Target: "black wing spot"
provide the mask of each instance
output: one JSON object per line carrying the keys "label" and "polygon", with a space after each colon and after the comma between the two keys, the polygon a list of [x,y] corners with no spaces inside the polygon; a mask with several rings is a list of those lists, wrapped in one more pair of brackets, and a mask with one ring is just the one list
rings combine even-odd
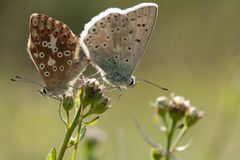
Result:
{"label": "black wing spot", "polygon": [[98,49],[99,47],[99,45],[97,45],[96,44],[95,49]]}
{"label": "black wing spot", "polygon": [[107,47],[107,44],[105,43],[103,43],[103,47]]}
{"label": "black wing spot", "polygon": [[135,42],[139,42],[140,44],[141,40],[139,39],[135,39]]}

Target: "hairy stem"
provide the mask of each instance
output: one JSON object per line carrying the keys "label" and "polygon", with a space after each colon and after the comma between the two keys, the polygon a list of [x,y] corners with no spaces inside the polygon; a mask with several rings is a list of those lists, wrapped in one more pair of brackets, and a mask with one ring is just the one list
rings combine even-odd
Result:
{"label": "hairy stem", "polygon": [[184,126],[181,130],[179,134],[177,136],[175,140],[172,145],[171,149],[169,150],[172,152],[174,152],[178,144],[184,136],[185,135],[188,128],[187,125],[184,125]]}
{"label": "hairy stem", "polygon": [[73,121],[71,125],[67,131],[62,145],[59,153],[58,156],[57,160],[62,160],[66,150],[68,146],[69,141],[76,127],[79,123],[79,119],[81,114],[82,109],[82,105],[80,105],[80,107],[78,109]]}
{"label": "hairy stem", "polygon": [[80,121],[78,127],[77,135],[76,138],[73,152],[72,156],[72,160],[75,160],[76,159],[76,155],[78,147],[79,140],[81,128],[82,127],[83,113],[83,107],[80,108],[82,108],[80,112],[81,112],[80,117]]}
{"label": "hairy stem", "polygon": [[173,120],[170,131],[168,132],[167,139],[167,146],[166,150],[167,148],[166,160],[170,160],[170,153],[171,151],[170,150],[172,142],[172,140],[174,133],[176,127],[177,121],[175,121]]}

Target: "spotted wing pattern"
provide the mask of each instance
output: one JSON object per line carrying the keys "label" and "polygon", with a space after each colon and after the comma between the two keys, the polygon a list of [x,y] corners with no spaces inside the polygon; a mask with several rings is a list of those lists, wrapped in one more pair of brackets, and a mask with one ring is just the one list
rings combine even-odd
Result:
{"label": "spotted wing pattern", "polygon": [[113,8],[107,10],[101,13],[95,17],[85,26],[85,30],[81,33],[83,47],[96,67],[103,73],[110,82],[118,86],[125,85],[130,82],[128,81],[137,67],[143,55],[145,49],[148,42],[156,20],[157,14],[157,5],[153,3],[143,3],[128,9],[124,10]]}
{"label": "spotted wing pattern", "polygon": [[27,49],[30,56],[46,85],[49,90],[58,94],[58,90],[65,90],[67,83],[76,77],[86,66],[88,62],[87,58],[82,56],[81,55],[80,59],[78,54],[80,49],[79,38],[71,31],[69,27],[61,22],[50,17],[42,14],[35,13],[31,15],[29,23],[29,36]]}

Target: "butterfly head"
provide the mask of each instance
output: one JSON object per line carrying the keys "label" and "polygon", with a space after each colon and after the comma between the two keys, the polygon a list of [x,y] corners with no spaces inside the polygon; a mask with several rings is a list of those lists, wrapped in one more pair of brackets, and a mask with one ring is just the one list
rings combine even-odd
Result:
{"label": "butterfly head", "polygon": [[129,80],[129,82],[127,86],[128,88],[132,88],[137,84],[136,79],[134,76],[131,76]]}
{"label": "butterfly head", "polygon": [[39,93],[44,96],[48,96],[49,95],[49,91],[47,87],[45,85],[40,91],[39,89]]}

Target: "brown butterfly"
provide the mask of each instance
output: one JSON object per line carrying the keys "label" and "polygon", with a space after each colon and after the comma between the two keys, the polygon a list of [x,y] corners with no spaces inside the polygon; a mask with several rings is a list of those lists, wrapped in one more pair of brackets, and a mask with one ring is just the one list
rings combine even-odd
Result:
{"label": "brown butterfly", "polygon": [[86,67],[89,63],[89,60],[82,50],[80,48],[79,38],[72,32],[68,26],[63,23],[48,16],[41,14],[35,13],[31,15],[29,22],[29,36],[27,48],[29,55],[36,67],[41,77],[46,84],[40,92],[44,95],[47,95],[51,97],[59,99],[62,94],[66,93],[69,89],[69,85],[74,82],[74,80],[78,78],[81,73]]}

